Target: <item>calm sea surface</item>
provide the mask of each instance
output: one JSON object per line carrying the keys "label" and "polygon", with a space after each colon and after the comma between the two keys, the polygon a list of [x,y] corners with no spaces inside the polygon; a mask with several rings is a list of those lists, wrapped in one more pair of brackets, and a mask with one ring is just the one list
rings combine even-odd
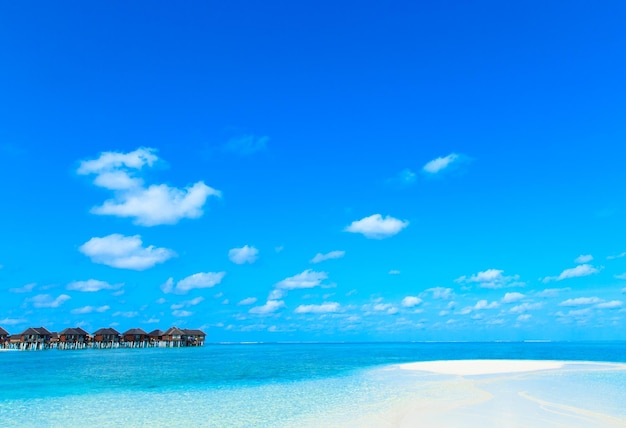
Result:
{"label": "calm sea surface", "polygon": [[[375,409],[402,393],[426,394],[436,377],[393,370],[390,365],[407,362],[455,359],[531,359],[618,362],[626,362],[626,342],[544,343],[420,343],[207,345],[203,348],[86,350],[74,351],[0,352],[0,418],[3,426],[69,426],[87,423],[96,426],[301,426],[330,416],[350,418],[350,414]],[[550,382],[545,394],[559,394],[559,388],[593,387],[612,398],[599,400],[596,406],[603,406],[619,414],[626,405],[626,372],[609,373],[561,373]]]}

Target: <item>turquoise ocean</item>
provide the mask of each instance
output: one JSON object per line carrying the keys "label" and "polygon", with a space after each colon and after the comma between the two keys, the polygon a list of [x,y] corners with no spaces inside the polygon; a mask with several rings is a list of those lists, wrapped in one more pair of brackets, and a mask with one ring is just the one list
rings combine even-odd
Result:
{"label": "turquoise ocean", "polygon": [[[408,362],[463,359],[520,359],[610,362],[626,363],[626,342],[495,342],[491,343],[364,343],[342,344],[208,344],[200,348],[165,349],[161,348],[65,351],[54,350],[29,352],[13,351],[0,352],[0,419],[2,426],[140,426],[287,427],[345,425],[362,413],[380,411],[401,399],[426,399],[438,393],[437,382],[445,376],[401,370],[394,365]],[[557,370],[523,377],[519,381],[536,396],[546,400],[557,397],[579,403],[582,398],[588,409],[626,418],[626,371],[582,370]]]}

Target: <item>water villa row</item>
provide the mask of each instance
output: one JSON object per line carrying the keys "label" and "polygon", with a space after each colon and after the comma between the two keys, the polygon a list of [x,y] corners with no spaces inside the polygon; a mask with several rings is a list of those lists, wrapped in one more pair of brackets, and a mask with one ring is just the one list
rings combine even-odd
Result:
{"label": "water villa row", "polygon": [[165,331],[157,330],[148,333],[139,328],[133,328],[121,333],[112,328],[102,328],[91,334],[79,327],[73,328],[67,328],[60,332],[51,332],[43,327],[29,328],[19,334],[12,335],[0,326],[0,349],[31,350],[62,349],[60,350],[79,349],[135,348],[162,347],[194,347],[203,345],[206,335],[202,330],[192,329],[180,329],[176,327],[172,327]]}

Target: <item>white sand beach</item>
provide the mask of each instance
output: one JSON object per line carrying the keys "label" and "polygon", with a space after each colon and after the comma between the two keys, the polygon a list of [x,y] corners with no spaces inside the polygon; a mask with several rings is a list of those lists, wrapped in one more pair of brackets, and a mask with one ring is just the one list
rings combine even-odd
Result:
{"label": "white sand beach", "polygon": [[529,360],[450,360],[448,361],[438,361],[422,362],[403,364],[399,366],[403,370],[411,370],[424,371],[441,374],[446,374],[463,376],[476,375],[486,375],[508,373],[515,373],[564,368],[565,362],[555,361]]}
{"label": "white sand beach", "polygon": [[[603,392],[585,389],[587,385],[581,384],[569,390],[555,384],[554,380],[563,375],[602,371],[606,376],[610,376],[612,371],[625,371],[625,364],[524,360],[459,360],[410,363],[396,366],[401,370],[410,372],[432,374],[433,381],[423,384],[423,394],[403,396],[400,390],[398,399],[386,404],[385,408],[378,409],[350,422],[347,426],[358,427],[407,427],[450,428],[461,427],[536,428],[561,427],[573,428],[594,427],[626,427],[626,413],[614,407],[601,408],[602,398],[597,396]],[[541,398],[546,390],[550,400]]]}

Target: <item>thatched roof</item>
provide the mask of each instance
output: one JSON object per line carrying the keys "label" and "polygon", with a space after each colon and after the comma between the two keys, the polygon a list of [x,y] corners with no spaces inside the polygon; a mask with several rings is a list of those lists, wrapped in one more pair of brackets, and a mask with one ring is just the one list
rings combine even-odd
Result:
{"label": "thatched roof", "polygon": [[163,330],[157,329],[149,333],[149,336],[152,337],[156,337],[163,336],[164,334]]}
{"label": "thatched roof", "polygon": [[94,337],[96,335],[116,335],[116,336],[120,334],[118,331],[112,328],[102,328],[93,333]]}
{"label": "thatched roof", "polygon": [[180,336],[185,335],[185,332],[182,330],[174,326],[165,331],[164,334],[166,336]]}
{"label": "thatched roof", "polygon": [[142,329],[140,328],[132,328],[123,333],[124,336],[129,335],[147,335],[149,334]]}
{"label": "thatched roof", "polygon": [[0,328],[0,336],[6,336],[10,335],[6,330],[1,327]]}
{"label": "thatched roof", "polygon": [[200,336],[205,337],[206,335],[204,332],[198,329],[185,329],[183,330],[186,335],[193,336]]}
{"label": "thatched roof", "polygon": [[40,327],[36,328],[30,327],[20,334],[21,336],[26,335],[35,335],[46,336],[50,336],[53,334],[45,328],[44,327]]}

